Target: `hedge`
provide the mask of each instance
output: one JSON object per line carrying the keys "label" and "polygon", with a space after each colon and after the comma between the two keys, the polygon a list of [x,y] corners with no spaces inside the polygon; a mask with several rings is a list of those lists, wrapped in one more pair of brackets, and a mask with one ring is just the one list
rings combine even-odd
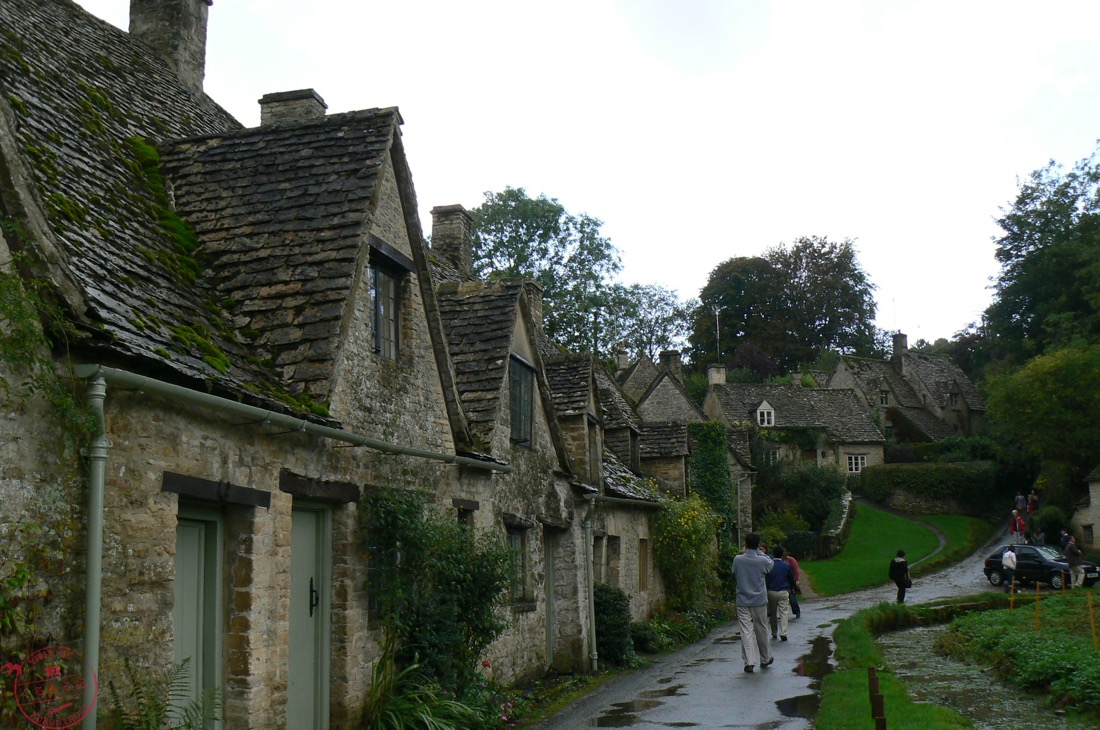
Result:
{"label": "hedge", "polygon": [[996,464],[989,461],[969,462],[888,464],[869,466],[862,470],[859,482],[859,490],[867,497],[878,503],[886,503],[897,491],[902,490],[916,496],[932,499],[953,499],[965,508],[975,508],[983,512],[996,497]]}

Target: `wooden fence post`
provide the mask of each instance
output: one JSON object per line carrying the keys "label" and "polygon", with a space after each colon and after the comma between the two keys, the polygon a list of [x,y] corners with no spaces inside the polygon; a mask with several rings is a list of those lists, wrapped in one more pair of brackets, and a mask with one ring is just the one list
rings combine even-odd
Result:
{"label": "wooden fence post", "polygon": [[877,667],[868,667],[869,698],[870,696],[871,712],[872,718],[875,722],[875,730],[886,730],[886,722],[884,712],[884,696],[880,693],[879,679],[877,672]]}

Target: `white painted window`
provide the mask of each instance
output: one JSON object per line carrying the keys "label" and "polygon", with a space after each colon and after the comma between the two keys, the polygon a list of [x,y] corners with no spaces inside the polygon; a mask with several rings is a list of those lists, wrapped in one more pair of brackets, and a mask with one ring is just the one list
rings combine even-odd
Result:
{"label": "white painted window", "polygon": [[774,425],[774,410],[763,407],[757,410],[758,425],[764,427],[769,427]]}
{"label": "white painted window", "polygon": [[867,456],[864,454],[847,454],[848,473],[853,474],[858,474],[867,466]]}
{"label": "white painted window", "polygon": [[880,405],[885,406],[889,406],[890,397],[889,399],[890,394],[888,390],[881,390],[880,393]]}

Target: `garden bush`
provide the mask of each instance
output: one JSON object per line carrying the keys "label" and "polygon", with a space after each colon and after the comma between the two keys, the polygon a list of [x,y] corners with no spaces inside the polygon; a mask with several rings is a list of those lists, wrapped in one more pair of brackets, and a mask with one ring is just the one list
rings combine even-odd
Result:
{"label": "garden bush", "polygon": [[625,666],[632,662],[634,656],[631,629],[630,599],[622,589],[605,583],[599,583],[594,586],[594,604],[597,651],[600,658],[620,666]]}
{"label": "garden bush", "polygon": [[860,492],[875,502],[884,503],[897,491],[902,490],[914,496],[926,498],[930,501],[955,500],[965,509],[985,513],[996,500],[996,467],[992,461],[970,462],[871,465],[861,472],[858,488]]}
{"label": "garden bush", "polygon": [[709,594],[718,592],[717,585],[719,574],[716,569],[715,536],[719,526],[718,518],[698,495],[693,494],[683,500],[664,503],[654,518],[653,527],[654,552],[665,583],[667,603],[670,609],[685,611],[705,607]]}
{"label": "garden bush", "polygon": [[1047,542],[1056,542],[1062,528],[1070,529],[1069,521],[1064,511],[1057,506],[1047,506],[1041,508],[1030,516],[1027,527],[1032,536],[1036,536],[1041,532],[1045,532]]}

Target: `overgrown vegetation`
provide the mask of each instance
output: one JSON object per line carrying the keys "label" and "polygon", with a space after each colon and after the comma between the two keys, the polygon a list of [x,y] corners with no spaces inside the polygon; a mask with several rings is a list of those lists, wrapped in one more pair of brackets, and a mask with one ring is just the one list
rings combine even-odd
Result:
{"label": "overgrown vegetation", "polygon": [[108,691],[113,707],[102,716],[102,726],[108,730],[204,730],[217,720],[221,705],[220,694],[212,689],[205,690],[198,699],[189,700],[189,660],[185,659],[165,670],[156,672],[135,668],[128,658],[124,658],[126,681],[121,687],[112,680],[108,681]]}
{"label": "overgrown vegetation", "polygon": [[409,491],[382,490],[365,496],[361,503],[363,546],[373,577],[366,589],[377,594],[380,619],[395,639],[394,658],[399,669],[419,664],[424,675],[438,682],[442,688],[460,693],[478,680],[477,669],[483,651],[506,627],[501,612],[507,601],[506,591],[513,579],[513,555],[500,536],[475,531],[429,504],[427,496]]}
{"label": "overgrown vegetation", "polygon": [[[728,460],[728,429],[722,422],[701,422],[688,424],[689,435],[696,445],[688,466],[689,491],[702,497],[708,508],[718,519],[714,526],[717,552],[711,567],[717,574],[722,598],[731,599],[735,591],[730,566],[739,546],[734,544],[733,533],[738,520],[733,487]],[[702,604],[695,603],[681,608],[699,608]]]}
{"label": "overgrown vegetation", "polygon": [[599,658],[619,666],[630,666],[636,663],[631,631],[630,599],[621,588],[605,583],[597,583],[594,587],[594,606],[597,653]]}
{"label": "overgrown vegetation", "polygon": [[813,463],[805,463],[782,459],[771,464],[762,459],[757,461],[759,468],[757,483],[753,496],[754,524],[768,521],[769,514],[782,514],[787,511],[792,512],[802,518],[806,523],[798,522],[798,529],[821,532],[834,508],[847,488],[847,477],[835,467],[820,467]]}
{"label": "overgrown vegetation", "polygon": [[964,661],[973,662],[977,657],[983,665],[991,666],[1000,677],[1029,690],[1046,695],[1053,706],[1080,711],[1095,721],[1100,719],[1100,656],[1093,643],[1088,597],[1079,590],[1042,599],[1040,621],[1035,610],[1018,608],[1014,611],[1006,609],[971,614],[955,619],[947,632],[937,640],[937,650]]}
{"label": "overgrown vegetation", "polygon": [[961,508],[969,512],[984,513],[999,502],[996,486],[996,466],[992,461],[972,462],[899,464],[884,464],[868,466],[862,471],[858,485],[858,491],[877,503],[885,503],[900,490],[916,498],[927,500],[930,506],[937,506],[949,501],[959,504]]}
{"label": "overgrown vegetation", "polygon": [[718,575],[716,568],[715,535],[720,521],[699,495],[692,494],[682,501],[666,501],[653,519],[653,536],[656,561],[665,582],[665,602],[672,611],[702,610],[711,592],[716,592]]}

